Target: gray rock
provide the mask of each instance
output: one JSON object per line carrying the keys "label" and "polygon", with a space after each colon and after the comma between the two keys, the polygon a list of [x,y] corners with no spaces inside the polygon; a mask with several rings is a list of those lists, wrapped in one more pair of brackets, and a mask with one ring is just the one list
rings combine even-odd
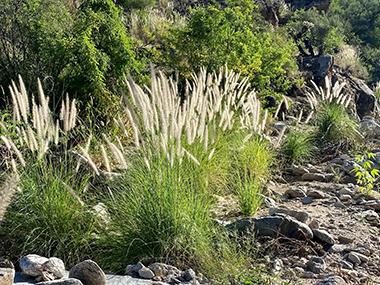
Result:
{"label": "gray rock", "polygon": [[371,209],[376,211],[380,211],[380,200],[371,200],[373,201],[368,201],[362,204],[362,206],[366,208],[367,209]]}
{"label": "gray rock", "polygon": [[376,98],[373,91],[366,85],[364,81],[351,76],[349,82],[351,86],[354,90],[354,92],[356,96],[355,105],[356,103],[356,109],[357,113],[360,118],[364,118],[366,116],[371,116],[374,114],[376,107]]}
{"label": "gray rock", "polygon": [[319,274],[325,271],[326,269],[326,264],[323,258],[316,256],[314,256],[310,258],[306,265],[306,270],[307,270],[314,273]]}
{"label": "gray rock", "polygon": [[63,279],[50,281],[42,282],[37,283],[36,285],[83,285],[81,281],[77,279],[73,278],[69,278],[67,279]]}
{"label": "gray rock", "polygon": [[82,262],[75,265],[69,272],[69,278],[74,278],[80,280],[83,284],[84,285],[106,285],[106,278],[105,274],[102,269],[98,266],[98,264],[91,260],[86,260]]}
{"label": "gray rock", "polygon": [[351,188],[346,187],[344,188],[343,188],[339,190],[339,194],[340,196],[344,195],[348,195],[352,197],[355,193],[355,191],[350,189]]}
{"label": "gray rock", "polygon": [[277,208],[270,208],[269,211],[269,215],[284,214],[292,217],[303,223],[306,223],[309,218],[309,214],[307,212],[301,211],[292,210],[287,208],[279,208],[275,207]]}
{"label": "gray rock", "polygon": [[318,229],[314,229],[313,231],[314,237],[318,240],[322,241],[324,243],[331,245],[335,244],[335,241],[332,235],[327,232],[328,231]]}
{"label": "gray rock", "polygon": [[299,239],[312,239],[313,235],[312,231],[306,224],[302,223],[294,218],[286,215],[279,215],[277,216],[270,216],[258,218],[254,218],[253,221],[255,234],[258,236],[267,236],[275,238],[283,236],[285,237]]}
{"label": "gray rock", "polygon": [[358,265],[362,263],[368,262],[368,257],[362,254],[357,252],[351,251],[351,252],[347,254],[346,258],[353,263],[353,264]]}
{"label": "gray rock", "polygon": [[369,221],[379,220],[380,217],[379,216],[374,210],[368,210],[364,212],[363,211],[363,215],[366,220]]}
{"label": "gray rock", "polygon": [[62,260],[58,258],[52,257],[45,263],[43,265],[43,270],[47,272],[55,277],[54,279],[58,279],[63,278],[66,272],[65,267],[65,266]]}
{"label": "gray rock", "polygon": [[361,132],[362,133],[368,138],[378,138],[380,134],[380,125],[376,120],[371,117],[364,117],[362,121],[360,123],[359,128]]}
{"label": "gray rock", "polygon": [[24,256],[20,259],[19,265],[20,263],[20,268],[23,274],[33,277],[36,277],[41,276],[43,269],[43,265],[50,260],[48,258],[33,254],[28,254],[30,255]]}
{"label": "gray rock", "polygon": [[[148,266],[149,269],[152,270],[156,277],[157,276],[162,277],[167,275],[168,274],[168,270],[167,269],[166,264],[160,263],[153,263]],[[141,269],[140,267],[139,271]]]}
{"label": "gray rock", "polygon": [[346,285],[347,283],[342,277],[338,276],[331,276],[317,282],[316,285]]}
{"label": "gray rock", "polygon": [[306,196],[308,197],[303,197],[301,201],[304,205],[308,205],[314,202],[314,199],[312,197]]}
{"label": "gray rock", "polygon": [[3,285],[12,285],[15,276],[15,272],[14,268],[8,268],[0,267],[0,284]]}
{"label": "gray rock", "polygon": [[317,190],[311,189],[307,191],[307,196],[310,197],[314,198],[315,199],[322,199],[326,198],[326,194],[324,192]]}
{"label": "gray rock", "polygon": [[196,273],[190,268],[186,270],[185,270],[183,274],[183,277],[186,282],[188,282],[194,280],[196,277]]}
{"label": "gray rock", "polygon": [[144,279],[152,279],[155,275],[153,271],[148,268],[144,266],[145,267],[143,267],[138,271],[139,277],[143,278]]}
{"label": "gray rock", "polygon": [[317,181],[322,182],[326,181],[326,178],[324,174],[318,173],[306,173],[302,175],[302,181]]}
{"label": "gray rock", "polygon": [[133,277],[138,277],[138,272],[140,269],[144,267],[144,265],[140,262],[139,262],[136,264],[127,265],[126,269],[125,274]]}
{"label": "gray rock", "polygon": [[285,195],[289,197],[290,198],[299,198],[306,197],[306,194],[302,189],[298,188],[290,188],[286,190]]}

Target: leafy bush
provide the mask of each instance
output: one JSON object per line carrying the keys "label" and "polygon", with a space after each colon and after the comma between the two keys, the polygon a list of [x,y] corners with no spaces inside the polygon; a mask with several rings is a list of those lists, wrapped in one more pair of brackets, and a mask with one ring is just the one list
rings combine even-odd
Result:
{"label": "leafy bush", "polygon": [[83,102],[87,101],[90,94],[94,96],[94,105],[100,110],[100,114],[106,114],[108,106],[112,105],[112,101],[110,101],[111,93],[115,91],[127,73],[138,74],[140,66],[135,57],[135,53],[133,49],[133,42],[131,38],[127,33],[122,21],[120,11],[112,0],[88,0],[80,6],[79,17],[75,24],[74,39],[69,61],[67,65],[61,74],[61,79],[68,83],[68,91],[72,94],[78,93],[82,95]]}
{"label": "leafy bush", "polygon": [[35,253],[44,256],[56,256],[62,258],[68,267],[90,256],[94,237],[99,225],[97,218],[90,210],[89,204],[83,203],[85,197],[85,192],[88,186],[89,178],[85,173],[70,171],[76,167],[69,167],[68,161],[58,161],[54,164],[50,161],[45,160],[40,162],[28,164],[20,176],[19,190],[15,195],[13,201],[6,214],[3,222],[0,227],[0,235],[7,246],[7,253],[16,259],[23,254]]}
{"label": "leafy bush", "polygon": [[0,2],[0,32],[1,36],[0,49],[0,83],[4,87],[10,85],[12,79],[17,78],[18,74],[22,75],[25,81],[30,84],[39,77],[43,79],[50,78],[57,85],[56,81],[70,58],[72,53],[68,52],[70,48],[70,36],[74,23],[74,16],[65,4],[65,1],[55,0],[25,0],[21,1],[9,0],[5,0]]}
{"label": "leafy bush", "polygon": [[317,112],[317,117],[316,121],[317,129],[316,137],[319,141],[336,143],[343,142],[353,143],[359,139],[358,125],[350,116],[347,112],[344,106],[334,103],[323,103],[320,107]]}
{"label": "leafy bush", "polygon": [[21,74],[26,82],[28,91],[32,89],[27,86],[39,78],[44,79],[49,86],[50,94],[55,108],[63,98],[60,94],[67,92],[79,99],[81,104],[88,106],[92,100],[93,113],[101,118],[105,116],[114,101],[114,93],[126,73],[138,76],[141,65],[136,59],[134,44],[123,23],[120,9],[116,6],[112,0],[90,0],[84,1],[77,10],[70,8],[67,1],[53,0],[26,0],[22,1],[6,0],[0,2],[0,32],[3,36],[0,42],[0,85],[8,86],[17,75]]}
{"label": "leafy bush", "polygon": [[367,152],[362,155],[357,155],[355,158],[356,165],[354,167],[353,172],[356,178],[357,184],[360,185],[360,190],[364,192],[370,193],[375,187],[376,182],[380,175],[379,169],[375,168],[373,160],[376,158],[376,155],[372,153]]}
{"label": "leafy bush", "polygon": [[299,130],[291,130],[286,136],[282,144],[281,149],[281,153],[286,161],[293,163],[303,163],[312,156],[314,146],[312,134],[310,132]]}
{"label": "leafy bush", "polygon": [[255,5],[248,1],[244,1],[238,5],[220,9],[214,6],[202,7],[193,10],[186,26],[173,29],[167,44],[166,64],[170,67],[181,72],[187,76],[193,71],[205,67],[212,72],[227,64],[228,67],[249,77],[253,85],[258,88],[263,96],[286,92],[291,86],[288,75],[295,71],[296,67],[294,57],[295,47],[281,30],[271,31],[268,26],[262,24],[261,16],[257,13]]}

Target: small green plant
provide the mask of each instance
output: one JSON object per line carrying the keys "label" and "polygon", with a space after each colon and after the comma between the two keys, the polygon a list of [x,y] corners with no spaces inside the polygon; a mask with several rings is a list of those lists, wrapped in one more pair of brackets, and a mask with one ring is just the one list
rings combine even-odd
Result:
{"label": "small green plant", "polygon": [[297,130],[291,130],[286,137],[283,143],[280,151],[286,161],[293,163],[300,163],[305,161],[311,157],[313,153],[314,148],[313,141],[311,134],[308,132]]}
{"label": "small green plant", "polygon": [[365,152],[364,154],[357,155],[355,158],[356,165],[354,167],[353,171],[355,175],[357,183],[360,187],[360,190],[368,193],[374,190],[375,182],[379,178],[380,174],[379,169],[375,168],[372,160],[377,156],[374,154],[369,152]]}

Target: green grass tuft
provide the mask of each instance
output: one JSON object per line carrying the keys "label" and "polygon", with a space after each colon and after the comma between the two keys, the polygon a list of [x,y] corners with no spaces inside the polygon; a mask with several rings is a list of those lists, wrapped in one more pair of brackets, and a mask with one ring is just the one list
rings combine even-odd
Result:
{"label": "green grass tuft", "polygon": [[338,104],[332,103],[324,103],[318,111],[316,125],[317,125],[316,140],[323,142],[330,142],[334,143],[347,142],[353,144],[358,140],[360,136],[358,130],[358,124],[354,120],[348,113],[344,106]]}
{"label": "green grass tuft", "polygon": [[312,156],[314,149],[313,137],[311,133],[307,131],[295,130],[291,130],[287,135],[281,147],[280,152],[284,159],[289,162],[294,163],[302,163],[308,160]]}
{"label": "green grass tuft", "polygon": [[98,223],[97,219],[86,204],[82,204],[79,199],[84,198],[84,192],[88,184],[88,177],[82,173],[77,174],[69,169],[75,169],[75,167],[68,167],[67,162],[58,165],[53,165],[45,160],[27,165],[20,177],[19,191],[15,195],[13,201],[6,214],[3,222],[0,226],[0,235],[8,248],[6,254],[16,259],[23,255],[32,253],[44,256],[56,256],[63,259],[68,267],[90,256],[92,244]]}

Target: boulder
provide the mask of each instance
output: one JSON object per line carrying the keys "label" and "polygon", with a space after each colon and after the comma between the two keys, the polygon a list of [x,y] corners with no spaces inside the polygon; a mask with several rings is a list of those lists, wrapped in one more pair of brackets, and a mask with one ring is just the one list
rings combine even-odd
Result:
{"label": "boulder", "polygon": [[356,78],[351,77],[350,84],[353,88],[356,95],[355,103],[356,105],[356,111],[358,115],[360,118],[364,118],[366,116],[371,116],[375,113],[376,107],[376,98],[373,91],[366,85],[364,81]]}
{"label": "boulder", "polygon": [[107,284],[106,280],[106,276],[102,269],[98,266],[98,264],[91,260],[86,260],[82,262],[75,265],[75,266],[70,269],[69,274],[69,278],[74,278],[80,280],[83,284],[84,285],[105,285]]}
{"label": "boulder", "polygon": [[313,233],[311,229],[305,224],[290,216],[282,214],[278,214],[275,216],[268,216],[256,218],[247,218],[238,220],[226,226],[227,230],[236,231],[240,234],[254,233],[258,237],[263,237],[280,238],[282,237],[298,239],[300,240],[311,239],[313,238]]}
{"label": "boulder", "polygon": [[43,264],[44,264],[50,260],[48,258],[33,254],[29,254],[29,255],[22,257],[19,262],[22,273],[28,276],[35,277],[41,276],[43,269]]}

